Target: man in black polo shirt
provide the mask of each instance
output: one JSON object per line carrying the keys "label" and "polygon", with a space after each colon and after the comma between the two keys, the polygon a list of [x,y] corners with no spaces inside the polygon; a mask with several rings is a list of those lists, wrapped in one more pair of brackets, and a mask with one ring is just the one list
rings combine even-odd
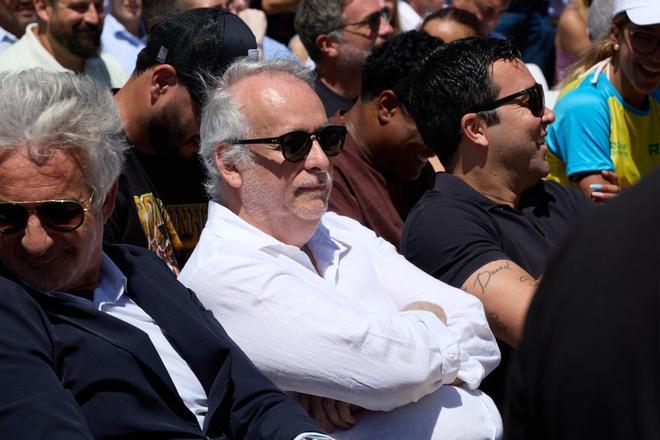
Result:
{"label": "man in black polo shirt", "polygon": [[[541,179],[550,171],[545,156],[547,149],[544,139],[547,125],[554,121],[554,113],[544,106],[543,93],[521,60],[518,50],[508,41],[493,39],[469,39],[455,42],[433,54],[414,80],[410,108],[423,140],[438,156],[447,171],[437,175],[434,189],[425,194],[408,216],[402,236],[402,252],[413,263],[441,280],[477,296],[483,303],[493,332],[500,341],[514,348],[519,343],[528,306],[550,250],[582,212],[589,208],[591,202],[579,192]],[[483,383],[498,404],[502,403],[505,366],[499,368],[499,376]],[[504,365],[509,348],[501,344]]]}

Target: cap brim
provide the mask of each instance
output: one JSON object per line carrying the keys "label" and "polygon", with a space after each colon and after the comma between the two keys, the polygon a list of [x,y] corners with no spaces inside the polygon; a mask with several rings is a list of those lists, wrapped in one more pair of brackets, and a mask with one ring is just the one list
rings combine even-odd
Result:
{"label": "cap brim", "polygon": [[642,26],[660,24],[660,4],[656,5],[644,6],[632,9],[627,10],[626,12],[629,18],[634,24]]}

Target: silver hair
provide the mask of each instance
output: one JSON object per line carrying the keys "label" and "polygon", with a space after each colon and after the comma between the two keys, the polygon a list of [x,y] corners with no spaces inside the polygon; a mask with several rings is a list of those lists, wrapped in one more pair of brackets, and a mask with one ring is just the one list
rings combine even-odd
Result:
{"label": "silver hair", "polygon": [[0,147],[0,151],[24,150],[32,161],[38,164],[45,163],[56,150],[69,150],[80,160],[84,177],[94,194],[93,206],[98,209],[103,203],[107,194],[120,174],[124,160],[124,152],[129,147],[122,132],[122,126],[111,93],[93,80],[82,75],[48,72],[37,68],[16,73],[4,72],[0,74]]}
{"label": "silver hair", "polygon": [[232,95],[232,87],[241,80],[259,74],[286,74],[313,87],[313,73],[308,69],[293,61],[279,59],[275,60],[252,60],[245,58],[236,61],[230,65],[222,76],[213,80],[202,114],[200,132],[200,154],[207,173],[207,180],[205,184],[207,193],[212,200],[220,202],[219,197],[224,181],[215,163],[216,147],[219,143],[230,142],[219,154],[221,161],[245,170],[253,164],[252,154],[246,145],[236,144],[231,144],[231,141],[242,139],[250,136],[253,131]]}

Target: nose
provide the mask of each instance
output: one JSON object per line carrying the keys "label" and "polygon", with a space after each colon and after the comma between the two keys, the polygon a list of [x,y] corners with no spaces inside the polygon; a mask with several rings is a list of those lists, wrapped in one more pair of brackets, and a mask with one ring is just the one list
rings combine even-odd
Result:
{"label": "nose", "polygon": [[393,34],[394,30],[389,21],[386,20],[384,16],[381,16],[380,23],[379,22],[378,36],[381,37],[387,37]]}
{"label": "nose", "polygon": [[546,107],[545,106],[544,111],[544,112],[542,116],[542,121],[546,126],[550,124],[555,121],[556,118],[554,113],[550,108]]}
{"label": "nose", "polygon": [[84,21],[89,24],[100,25],[103,19],[104,10],[102,4],[99,9],[95,3],[90,3],[87,9],[84,14]]}
{"label": "nose", "polygon": [[316,139],[314,139],[310,152],[306,158],[304,163],[307,170],[317,170],[323,172],[328,170],[330,166],[330,160],[324,152],[322,148]]}
{"label": "nose", "polygon": [[28,255],[35,257],[43,256],[53,245],[53,240],[43,226],[39,218],[34,214],[30,214],[21,242],[22,246]]}

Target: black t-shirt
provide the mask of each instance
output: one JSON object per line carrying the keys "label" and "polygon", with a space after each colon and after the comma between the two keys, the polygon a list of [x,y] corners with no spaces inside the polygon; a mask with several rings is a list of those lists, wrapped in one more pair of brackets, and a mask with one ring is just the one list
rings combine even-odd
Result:
{"label": "black t-shirt", "polygon": [[580,215],[594,205],[582,192],[543,180],[522,194],[518,209],[498,203],[484,196],[460,179],[448,173],[437,173],[434,188],[424,195],[409,214],[402,236],[402,250],[405,256],[417,266],[445,282],[459,288],[471,274],[487,263],[501,259],[512,260],[536,279],[543,273],[548,253],[566,233]]}
{"label": "black t-shirt", "polygon": [[507,439],[544,439],[619,439],[654,440],[660,438],[660,335],[660,205],[657,201],[660,188],[660,171],[656,171],[618,197],[581,219],[552,257],[529,309],[522,340],[513,360],[509,380],[509,403],[504,414]]}
{"label": "black t-shirt", "polygon": [[[549,253],[581,215],[593,206],[592,202],[580,191],[564,187],[554,182],[542,181],[522,194],[518,209],[498,203],[484,196],[460,179],[448,173],[437,173],[433,190],[426,192],[408,216],[402,233],[401,252],[414,264],[431,275],[459,289],[468,277],[485,264],[496,260],[505,259],[512,260],[536,279],[543,273]],[[507,345],[498,341],[502,357],[501,365],[483,381],[481,389],[492,397],[499,408],[503,408],[506,373],[512,349]]]}
{"label": "black t-shirt", "polygon": [[315,81],[314,86],[316,92],[323,104],[328,118],[332,117],[337,114],[341,110],[348,110],[353,106],[354,100],[339,95],[328,88],[317,78]]}
{"label": "black t-shirt", "polygon": [[118,193],[115,208],[105,227],[104,234],[104,242],[133,244],[150,249],[166,262],[172,271],[177,274],[192,252],[197,243],[207,217],[207,198],[203,189],[204,173],[201,163],[196,159],[187,160],[142,154],[132,147],[127,153],[125,167],[119,179]]}

